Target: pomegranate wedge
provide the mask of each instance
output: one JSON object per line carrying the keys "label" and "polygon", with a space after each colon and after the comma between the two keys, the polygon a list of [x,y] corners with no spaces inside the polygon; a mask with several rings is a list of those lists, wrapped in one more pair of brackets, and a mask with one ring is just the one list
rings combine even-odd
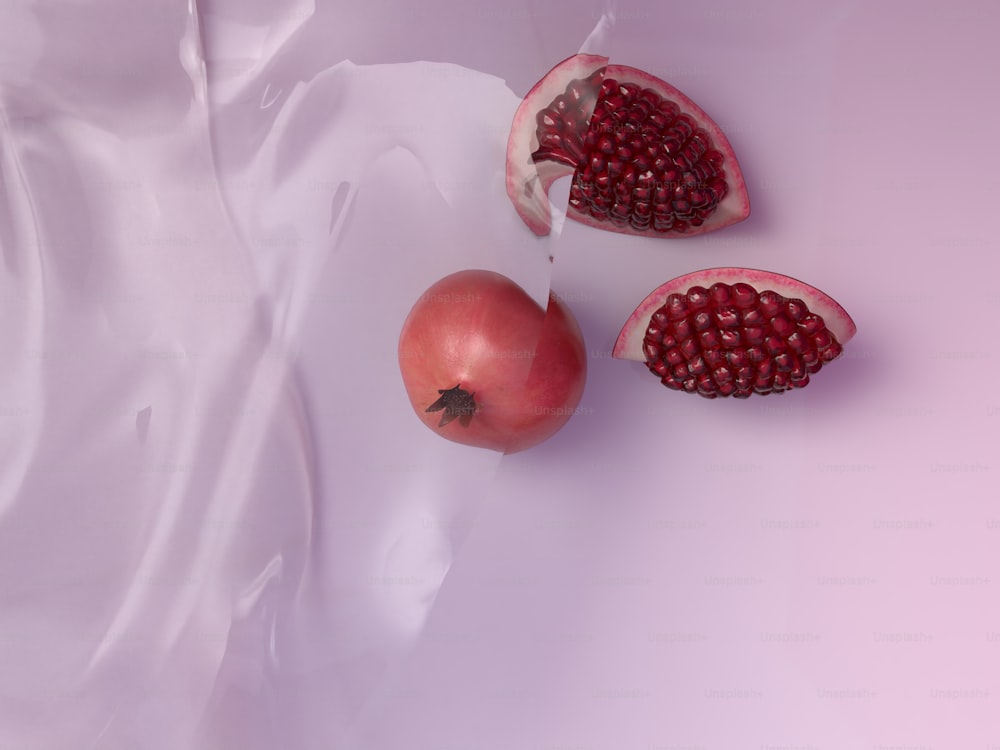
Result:
{"label": "pomegranate wedge", "polygon": [[843,308],[825,293],[796,279],[766,271],[738,268],[712,268],[677,277],[655,289],[632,313],[622,330],[613,349],[613,357],[644,362],[666,387],[710,397],[729,396],[744,398],[754,393],[764,395],[806,386],[812,375],[841,355],[844,346],[854,335],[857,327]]}
{"label": "pomegranate wedge", "polygon": [[632,235],[668,238],[697,235],[728,226],[746,218],[750,211],[746,187],[737,159],[724,133],[698,105],[672,85],[635,68],[608,64],[607,58],[582,54],[564,60],[530,90],[515,114],[508,143],[506,172],[507,192],[521,218],[538,235],[548,234],[551,225],[548,189],[557,178],[572,175],[567,216],[589,226]]}

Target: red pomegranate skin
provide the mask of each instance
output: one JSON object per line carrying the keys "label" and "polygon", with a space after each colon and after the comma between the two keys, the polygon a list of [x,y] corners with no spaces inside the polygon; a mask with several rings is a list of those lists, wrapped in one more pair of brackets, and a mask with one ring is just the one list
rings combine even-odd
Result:
{"label": "red pomegranate skin", "polygon": [[[546,311],[510,278],[487,270],[463,270],[434,283],[416,302],[404,323],[397,348],[402,378],[414,412],[427,427],[447,440],[513,454],[539,444],[557,432],[576,411],[584,390],[587,366],[585,346],[581,330],[567,305],[551,292]],[[458,389],[472,395],[474,406],[447,417],[440,404]]]}

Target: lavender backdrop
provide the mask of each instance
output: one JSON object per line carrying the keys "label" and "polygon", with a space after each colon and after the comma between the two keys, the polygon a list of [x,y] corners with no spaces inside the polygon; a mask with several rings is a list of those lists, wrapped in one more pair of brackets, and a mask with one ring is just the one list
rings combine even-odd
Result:
{"label": "lavender backdrop", "polygon": [[[1000,312],[997,243],[989,231],[999,194],[997,6],[989,2],[694,3],[480,2],[269,3],[262,0],[0,3],[0,749],[614,750],[1000,748],[1000,511],[995,490],[1000,429],[994,324]],[[669,244],[566,226],[545,240],[530,236],[506,200],[502,178],[507,127],[521,95],[553,64],[583,47],[667,78],[701,104],[727,132],[747,175],[753,212],[747,223],[704,237]],[[578,314],[590,353],[590,376],[579,414],[551,442],[509,458],[436,440],[410,413],[395,362],[395,338],[408,307],[432,280],[463,267],[489,267],[512,276],[540,300],[552,285]],[[610,346],[631,309],[661,280],[712,265],[743,265],[781,271],[819,286],[846,306],[860,328],[844,357],[802,392],[744,402],[711,402],[666,391],[637,364],[610,360]]]}

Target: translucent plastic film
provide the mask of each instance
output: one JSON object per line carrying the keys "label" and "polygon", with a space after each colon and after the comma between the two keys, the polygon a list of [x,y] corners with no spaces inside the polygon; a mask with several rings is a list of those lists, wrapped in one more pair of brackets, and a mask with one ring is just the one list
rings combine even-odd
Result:
{"label": "translucent plastic film", "polygon": [[[459,267],[489,267],[515,278],[539,300],[548,296],[548,255],[504,239],[520,229],[504,209],[503,167],[506,127],[518,100],[501,80],[448,63],[355,64],[304,35],[316,24],[311,7],[268,17],[268,7],[200,7],[173,2],[3,5],[0,11],[0,145],[3,336],[0,528],[1,745],[38,748],[319,747],[318,740],[345,739],[421,630],[500,456],[430,439],[413,418],[400,383],[395,347],[401,319],[428,284]],[[496,242],[481,243],[483,222]]]}

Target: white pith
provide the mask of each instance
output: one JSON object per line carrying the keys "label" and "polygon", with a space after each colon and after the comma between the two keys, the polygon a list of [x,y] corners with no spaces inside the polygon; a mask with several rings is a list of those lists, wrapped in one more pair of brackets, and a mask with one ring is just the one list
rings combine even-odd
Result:
{"label": "white pith", "polygon": [[652,315],[663,305],[671,293],[686,293],[692,286],[700,286],[707,289],[713,284],[721,282],[731,285],[740,282],[748,283],[759,293],[770,289],[783,297],[801,299],[812,312],[822,317],[828,329],[842,346],[856,334],[856,326],[846,311],[830,296],[818,289],[791,277],[762,270],[728,267],[722,267],[697,271],[671,280],[658,287],[645,298],[630,316],[620,332],[612,353],[615,358],[646,362],[643,350],[643,341]]}

